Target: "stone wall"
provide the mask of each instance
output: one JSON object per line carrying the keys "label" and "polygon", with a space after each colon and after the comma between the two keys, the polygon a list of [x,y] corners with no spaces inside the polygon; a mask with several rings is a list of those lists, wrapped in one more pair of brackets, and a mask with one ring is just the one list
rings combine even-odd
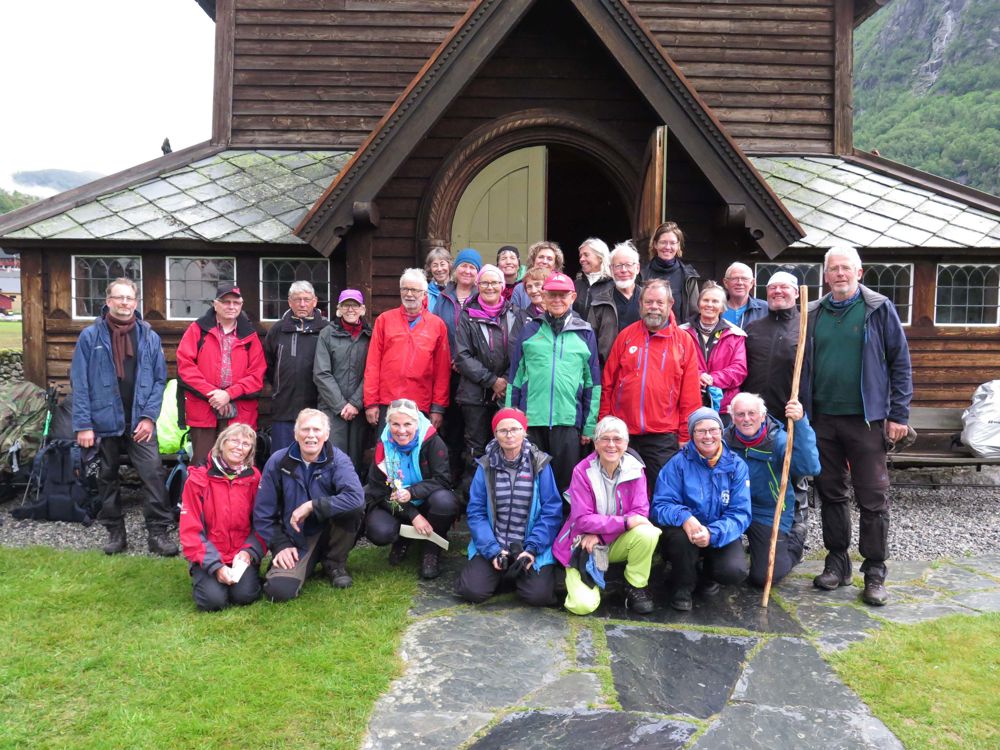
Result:
{"label": "stone wall", "polygon": [[23,373],[22,366],[23,360],[23,355],[21,351],[12,349],[0,349],[0,383],[4,383],[23,379]]}

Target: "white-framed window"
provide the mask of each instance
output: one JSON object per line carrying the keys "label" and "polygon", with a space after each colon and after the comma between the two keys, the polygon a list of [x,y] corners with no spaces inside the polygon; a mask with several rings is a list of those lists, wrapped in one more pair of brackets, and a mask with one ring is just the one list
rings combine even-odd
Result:
{"label": "white-framed window", "polygon": [[100,315],[106,300],[107,285],[114,279],[125,277],[133,280],[139,288],[139,298],[136,309],[142,312],[142,265],[140,256],[86,255],[74,255],[71,259],[72,313],[73,319],[91,319]]}
{"label": "white-framed window", "polygon": [[330,268],[328,259],[282,258],[260,258],[260,320],[278,320],[288,308],[288,289],[294,281],[308,281],[313,285],[318,299],[317,307],[328,319],[330,315]]}
{"label": "white-framed window", "polygon": [[1000,264],[938,264],[936,275],[936,299],[934,319],[935,325],[996,326],[1000,321],[998,306],[1000,302]]}
{"label": "white-framed window", "polygon": [[190,320],[199,318],[211,305],[220,284],[226,282],[235,283],[235,257],[217,257],[201,258],[181,256],[171,256],[166,258],[167,310],[167,318],[171,320]]}
{"label": "white-framed window", "polygon": [[823,284],[822,263],[778,263],[762,262],[755,264],[755,275],[756,283],[755,296],[764,301],[767,297],[766,286],[774,272],[783,271],[793,274],[799,281],[799,285],[809,286],[810,294],[810,300],[818,299],[823,293]]}
{"label": "white-framed window", "polygon": [[875,291],[888,297],[894,304],[903,325],[909,325],[911,321],[913,276],[913,264],[875,263],[864,263],[862,283]]}

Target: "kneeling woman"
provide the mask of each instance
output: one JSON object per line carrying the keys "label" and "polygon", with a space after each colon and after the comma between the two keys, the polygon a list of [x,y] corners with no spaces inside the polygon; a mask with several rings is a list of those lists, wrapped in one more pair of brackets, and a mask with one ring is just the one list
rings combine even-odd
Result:
{"label": "kneeling woman", "polygon": [[468,552],[469,559],[457,583],[457,595],[471,602],[480,603],[491,597],[504,582],[512,583],[521,599],[534,606],[547,606],[555,603],[552,545],[562,519],[562,504],[550,464],[551,458],[525,439],[527,422],[524,412],[506,407],[497,412],[492,421],[495,438],[487,445],[485,454],[477,461],[478,465],[471,487],[466,513],[471,536]]}
{"label": "kneeling woman", "polygon": [[[434,533],[444,538],[460,510],[458,501],[451,489],[447,446],[427,419],[419,410],[413,400],[399,399],[389,405],[386,416],[386,425],[376,445],[375,457],[365,492],[366,503],[365,534],[372,543],[379,546],[392,544],[389,559],[390,565],[398,565],[405,557],[410,540],[400,535],[401,524],[410,524],[416,532],[426,537]],[[421,576],[426,579],[436,578],[440,572],[439,564],[440,548],[428,539],[423,544]]]}
{"label": "kneeling woman", "polygon": [[[229,426],[219,434],[209,456],[207,465],[190,468],[183,492],[180,520],[180,538],[183,554],[190,564],[194,601],[201,611],[217,611],[232,605],[247,605],[261,596],[259,565],[265,553],[264,541],[252,530],[253,509],[261,475],[254,465],[256,432],[247,425],[238,423]],[[245,566],[238,578],[234,570]]]}
{"label": "kneeling woman", "polygon": [[566,609],[575,614],[584,615],[593,612],[600,603],[600,586],[585,581],[580,569],[586,570],[587,559],[598,545],[607,545],[607,561],[611,563],[626,562],[625,575],[627,584],[626,607],[640,614],[649,614],[654,606],[647,588],[653,555],[661,532],[648,520],[649,506],[644,464],[634,453],[628,452],[628,432],[624,421],[608,415],[596,425],[594,440],[596,451],[574,467],[569,492],[571,505],[570,516],[559,533],[553,549],[556,559],[566,567]]}

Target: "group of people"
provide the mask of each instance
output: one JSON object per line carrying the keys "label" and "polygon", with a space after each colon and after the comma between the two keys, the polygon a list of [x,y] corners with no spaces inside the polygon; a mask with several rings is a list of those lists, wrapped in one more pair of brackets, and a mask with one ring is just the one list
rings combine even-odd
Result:
{"label": "group of people", "polygon": [[[335,318],[325,320],[309,282],[292,283],[286,312],[261,341],[243,310],[239,287],[221,284],[211,308],[185,331],[177,350],[177,374],[194,453],[179,518],[181,546],[190,566],[195,603],[207,611],[266,597],[283,602],[296,597],[318,562],[335,588],[351,586],[347,555],[361,537],[390,548],[388,562],[398,566],[419,543],[421,577],[436,578],[449,533],[464,512],[472,538],[456,592],[467,601],[481,602],[506,587],[534,606],[553,605],[564,578],[566,610],[585,615],[599,606],[609,566],[625,564],[626,606],[639,614],[653,611],[648,579],[656,549],[669,564],[669,604],[682,611],[723,584],[764,585],[772,528],[779,518],[773,582],[780,581],[802,558],[806,537],[803,478],[815,477],[827,556],[815,587],[828,590],[851,583],[849,481],[859,506],[864,602],[884,605],[889,513],[886,446],[904,437],[912,388],[908,346],[890,300],[860,284],[862,262],[853,248],[832,247],[823,262],[830,293],[810,306],[807,340],[799,341],[798,280],[782,270],[768,278],[766,301],[757,299],[752,269],[733,262],[718,286],[682,260],[685,235],[670,221],[653,232],[646,266],[630,241],[609,247],[593,237],[579,247],[581,272],[575,280],[563,274],[564,252],[552,241],[533,244],[523,265],[517,248],[505,245],[489,265],[475,249],[431,251],[424,269],[406,269],[400,279],[400,305],[367,322],[363,294],[348,288],[338,296]],[[105,312],[81,335],[73,358],[74,426],[81,447],[100,441],[102,510],[110,555],[127,548],[117,481],[119,454],[127,453],[145,483],[149,550],[162,555],[178,554],[167,533],[172,517],[163,489],[154,428],[167,376],[160,338],[136,313],[137,289],[127,278],[109,284]],[[257,405],[265,380],[270,383],[271,454],[260,472],[255,465]],[[790,482],[778,497],[788,422],[795,423]],[[791,393],[793,361],[800,345],[807,349],[800,393]],[[271,564],[262,580],[259,566],[269,552]]]}

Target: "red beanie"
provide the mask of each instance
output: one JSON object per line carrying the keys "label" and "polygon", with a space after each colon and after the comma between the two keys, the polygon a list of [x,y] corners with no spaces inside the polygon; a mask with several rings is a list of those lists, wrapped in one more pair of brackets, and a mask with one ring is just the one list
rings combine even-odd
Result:
{"label": "red beanie", "polygon": [[499,410],[493,418],[491,424],[494,434],[500,421],[507,419],[514,419],[526,430],[528,426],[526,416],[523,412],[518,409],[507,407]]}

